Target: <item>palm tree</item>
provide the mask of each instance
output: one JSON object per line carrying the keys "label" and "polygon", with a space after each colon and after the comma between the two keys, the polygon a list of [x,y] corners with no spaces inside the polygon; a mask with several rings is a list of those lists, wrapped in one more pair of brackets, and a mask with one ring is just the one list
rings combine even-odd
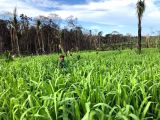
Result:
{"label": "palm tree", "polygon": [[101,46],[101,41],[102,35],[102,31],[98,32],[98,42],[99,46],[98,47],[100,50]]}
{"label": "palm tree", "polygon": [[146,8],[145,4],[145,0],[138,0],[137,4],[137,8],[138,22],[138,50],[140,54],[141,52],[141,45],[142,47],[141,42],[141,38],[142,40],[141,33],[142,30],[141,25],[142,17],[145,10],[145,6]]}
{"label": "palm tree", "polygon": [[38,49],[37,51],[36,49],[36,53],[39,53],[39,48],[40,50],[41,49],[40,38],[40,34],[39,36],[41,22],[39,19],[37,19],[36,24],[36,30],[38,42],[38,47],[37,47],[36,43],[36,39],[35,42],[35,47],[38,48]]}
{"label": "palm tree", "polygon": [[11,21],[10,22],[10,30],[11,38],[12,52],[17,54],[20,55],[19,42],[18,37],[18,33],[19,25],[17,17],[17,8],[14,8],[13,17]]}

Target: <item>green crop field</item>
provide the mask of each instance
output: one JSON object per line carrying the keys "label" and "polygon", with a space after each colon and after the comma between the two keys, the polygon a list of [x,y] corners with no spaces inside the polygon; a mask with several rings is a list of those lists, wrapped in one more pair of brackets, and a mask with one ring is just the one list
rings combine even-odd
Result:
{"label": "green crop field", "polygon": [[52,54],[53,55],[34,56],[21,58],[17,58],[11,62],[6,62],[2,59],[0,59],[0,120],[73,120],[143,120],[160,119],[160,52],[156,49],[144,49],[141,55],[138,55],[134,50],[99,52],[85,52],[73,53],[73,55],[65,58],[67,64],[67,68],[59,68],[57,63],[58,59],[58,55]]}

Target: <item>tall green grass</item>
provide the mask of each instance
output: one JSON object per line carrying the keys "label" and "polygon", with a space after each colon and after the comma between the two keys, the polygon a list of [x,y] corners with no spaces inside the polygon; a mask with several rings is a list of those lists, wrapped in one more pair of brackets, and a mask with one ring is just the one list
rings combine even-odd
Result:
{"label": "tall green grass", "polygon": [[[74,53],[72,57],[70,56],[65,59],[69,67],[62,69],[58,68],[58,55],[40,56],[27,57],[23,58],[18,58],[12,62],[6,62],[0,59],[0,120],[73,120],[137,120],[160,119],[160,53],[155,49],[145,49],[140,56],[133,51],[128,50],[124,51],[98,52],[86,52]],[[79,54],[81,56],[79,60],[76,59]]]}

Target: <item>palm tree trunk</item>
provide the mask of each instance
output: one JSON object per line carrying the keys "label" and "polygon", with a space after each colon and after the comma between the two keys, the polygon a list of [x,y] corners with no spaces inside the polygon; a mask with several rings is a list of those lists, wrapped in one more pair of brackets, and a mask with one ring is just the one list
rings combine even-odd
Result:
{"label": "palm tree trunk", "polygon": [[38,46],[38,50],[37,48],[38,54],[40,49],[41,49],[40,40],[39,33],[39,29],[36,29],[37,31],[36,30],[37,34]]}
{"label": "palm tree trunk", "polygon": [[37,40],[35,38],[34,40],[35,50],[36,54],[38,54],[37,44]]}
{"label": "palm tree trunk", "polygon": [[16,39],[15,30],[13,28],[13,53],[16,54],[17,54]]}
{"label": "palm tree trunk", "polygon": [[10,28],[12,30],[10,30],[11,42],[12,54],[14,52],[14,48],[13,35],[13,30],[14,29]]}
{"label": "palm tree trunk", "polygon": [[42,49],[42,53],[45,53],[44,44],[44,39],[42,31],[40,34],[41,38],[42,48],[41,46]]}
{"label": "palm tree trunk", "polygon": [[141,46],[142,48],[141,41],[141,19],[139,15],[138,18],[138,50],[140,55],[141,51]]}
{"label": "palm tree trunk", "polygon": [[15,33],[16,36],[15,37],[17,49],[17,54],[20,55],[20,52],[18,39],[17,32],[15,30],[16,35]]}

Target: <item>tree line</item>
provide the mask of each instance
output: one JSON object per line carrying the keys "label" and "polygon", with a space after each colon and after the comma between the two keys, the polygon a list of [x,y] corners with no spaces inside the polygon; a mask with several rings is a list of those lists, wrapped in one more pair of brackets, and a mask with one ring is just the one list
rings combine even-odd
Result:
{"label": "tree line", "polygon": [[[7,19],[0,19],[0,53],[4,53],[5,51],[9,51],[13,54],[47,54],[55,52],[61,52],[62,50],[65,52],[69,51],[88,50],[112,50],[129,48],[132,49],[136,47],[141,51],[141,47],[150,47],[155,46],[150,44],[148,38],[141,36],[141,23],[143,14],[145,10],[145,5],[144,1],[138,0],[137,4],[138,26],[138,37],[130,35],[132,34],[123,35],[115,31],[109,34],[102,36],[102,31],[96,33],[91,30],[87,30],[80,25],[77,24],[77,19],[70,15],[65,21],[65,26],[63,29],[59,24],[64,22],[58,15],[54,14],[50,14],[48,17],[44,16],[39,16],[35,18],[31,18],[23,14],[19,16],[17,14],[17,9],[15,8],[11,18],[6,20]],[[157,41],[154,43],[159,44]]]}
{"label": "tree line", "polygon": [[62,22],[61,18],[58,15],[52,14],[47,17],[43,16],[40,16],[33,19],[23,14],[22,13],[19,17],[17,14],[17,10],[15,7],[12,18],[7,20],[1,19],[0,20],[0,52],[2,53],[8,50],[9,51],[14,54],[46,54],[54,52],[60,52],[62,48],[65,52],[69,51],[86,50],[91,50],[100,49],[104,50],[108,48],[109,49],[116,49],[113,44],[117,43],[130,41],[126,37],[115,31],[112,33],[105,36],[102,36],[102,32],[101,31],[96,33],[91,30],[87,30],[77,24],[77,19],[72,16],[68,17],[65,21],[66,22],[66,26],[62,29],[60,26],[60,22]]}

